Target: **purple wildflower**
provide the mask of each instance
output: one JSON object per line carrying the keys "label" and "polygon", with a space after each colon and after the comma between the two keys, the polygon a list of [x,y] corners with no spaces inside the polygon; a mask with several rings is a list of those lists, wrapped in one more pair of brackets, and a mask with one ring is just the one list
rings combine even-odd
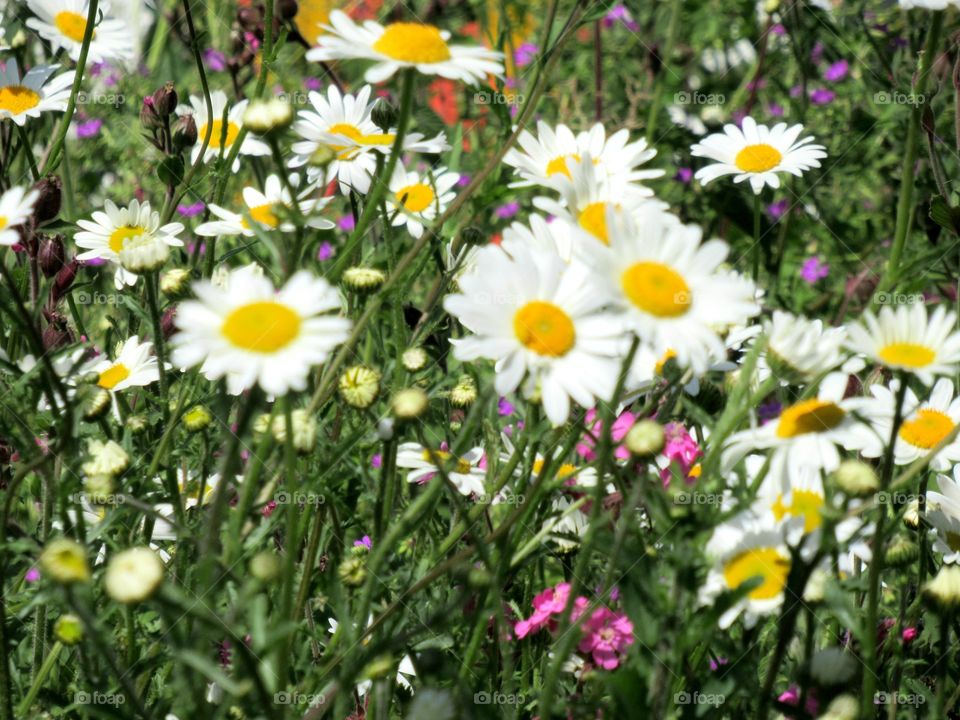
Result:
{"label": "purple wildflower", "polygon": [[813,256],[805,260],[800,271],[800,275],[803,280],[809,284],[812,285],[829,275],[829,264],[821,260],[817,256]]}

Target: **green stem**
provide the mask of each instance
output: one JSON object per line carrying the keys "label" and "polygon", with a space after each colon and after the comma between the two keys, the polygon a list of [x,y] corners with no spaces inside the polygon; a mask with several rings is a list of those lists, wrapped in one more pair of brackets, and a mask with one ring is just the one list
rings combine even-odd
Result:
{"label": "green stem", "polygon": [[19,717],[26,717],[26,713],[30,708],[45,680],[54,666],[63,647],[60,642],[56,642],[46,657],[42,665],[26,695],[16,709]]}
{"label": "green stem", "polygon": [[35,161],[27,132],[25,127],[20,125],[16,125],[25,157],[26,157],[35,183],[40,180],[40,174]]}
{"label": "green stem", "polygon": [[761,215],[761,198],[759,193],[753,193],[753,244],[751,249],[752,265],[752,277],[755,283],[759,281],[760,254],[761,250],[760,243]]}
{"label": "green stem", "polygon": [[682,11],[683,0],[673,0],[667,27],[667,35],[661,59],[661,65],[655,83],[653,96],[648,114],[646,134],[645,136],[648,143],[653,142],[655,130],[662,102],[664,86],[664,74],[669,72],[668,68],[678,36],[679,22]]}

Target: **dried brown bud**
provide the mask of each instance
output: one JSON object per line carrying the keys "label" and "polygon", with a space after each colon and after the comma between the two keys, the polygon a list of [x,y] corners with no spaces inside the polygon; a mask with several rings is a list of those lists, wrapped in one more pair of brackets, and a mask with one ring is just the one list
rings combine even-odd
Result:
{"label": "dried brown bud", "polygon": [[38,254],[39,266],[45,277],[50,278],[58,274],[64,266],[65,258],[65,239],[63,235],[57,235],[52,237],[48,237],[42,240]]}
{"label": "dried brown bud", "polygon": [[295,0],[278,0],[275,10],[275,13],[278,18],[284,21],[290,21],[294,19],[298,11],[298,2]]}
{"label": "dried brown bud", "polygon": [[34,206],[33,216],[35,224],[39,225],[54,219],[58,216],[61,208],[62,190],[62,184],[59,177],[51,174],[40,180],[33,188],[39,191],[39,196]]}
{"label": "dried brown bud", "polygon": [[51,291],[51,301],[54,306],[59,300],[65,296],[72,286],[76,278],[79,268],[79,263],[75,257],[70,262],[62,266],[56,275]]}
{"label": "dried brown bud", "polygon": [[173,142],[175,150],[180,151],[195,145],[198,139],[198,130],[192,114],[180,117],[175,123],[173,127]]}
{"label": "dried brown bud", "polygon": [[153,102],[152,105],[154,112],[161,118],[165,118],[172,114],[176,109],[178,104],[178,97],[172,81],[169,81],[160,88],[156,90],[152,97]]}
{"label": "dried brown bud", "polygon": [[44,330],[42,338],[44,348],[48,351],[53,351],[68,345],[72,342],[72,335],[63,316],[51,312],[48,325]]}
{"label": "dried brown bud", "polygon": [[177,331],[175,323],[177,308],[176,306],[170,306],[163,314],[161,321],[161,328],[164,339],[169,340]]}

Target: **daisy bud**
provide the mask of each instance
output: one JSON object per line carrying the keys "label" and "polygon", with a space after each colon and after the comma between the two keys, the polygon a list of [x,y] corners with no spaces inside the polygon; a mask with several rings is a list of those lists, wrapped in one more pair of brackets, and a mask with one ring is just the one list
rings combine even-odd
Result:
{"label": "daisy bud", "polygon": [[398,118],[398,113],[397,108],[390,103],[380,99],[371,112],[371,118],[376,125],[385,133],[389,133],[390,129],[396,125]]}
{"label": "daisy bud", "polygon": [[364,294],[372,292],[379,288],[386,281],[386,274],[379,270],[374,268],[358,267],[347,268],[343,275],[343,281],[346,286],[357,293]]}
{"label": "daisy bud", "polygon": [[99,440],[90,440],[88,446],[88,453],[92,458],[82,465],[83,472],[88,476],[97,475],[107,475],[116,476],[124,472],[129,464],[129,457],[122,447],[112,440],[104,442]]}
{"label": "daisy bud", "polygon": [[856,720],[859,716],[859,703],[856,697],[849,694],[844,694],[835,698],[831,702],[823,715],[819,716],[820,720]]}
{"label": "daisy bud", "polygon": [[394,396],[392,402],[392,407],[393,413],[398,420],[412,420],[422,415],[428,409],[429,401],[427,394],[421,388],[408,388],[399,391]]}
{"label": "daisy bud", "polygon": [[90,572],[83,546],[74,541],[67,538],[58,538],[48,543],[41,554],[39,561],[43,572],[57,582],[66,585],[81,582],[87,582],[90,578]]}
{"label": "daisy bud", "polygon": [[[317,423],[315,417],[305,409],[296,409],[291,412],[291,423],[293,434],[293,444],[296,450],[302,454],[311,452],[315,445],[316,439]],[[287,424],[285,415],[281,414],[273,418],[271,430],[276,442],[282,444],[286,442],[287,434]]]}
{"label": "daisy bud", "polygon": [[390,418],[382,418],[377,425],[377,436],[382,441],[387,441],[393,438],[394,430],[394,421]]}
{"label": "daisy bud", "polygon": [[638,457],[650,457],[656,455],[663,449],[665,442],[665,436],[663,428],[660,424],[652,420],[641,420],[632,426],[625,436],[625,447],[634,455]]}
{"label": "daisy bud", "polygon": [[125,425],[132,434],[138,434],[147,429],[148,423],[146,418],[141,415],[132,415],[127,418]]}
{"label": "daisy bud", "polygon": [[428,355],[423,349],[419,348],[411,348],[405,351],[401,357],[401,361],[405,369],[411,372],[416,372],[423,369],[426,365],[428,360]]}
{"label": "daisy bud", "polygon": [[309,156],[308,163],[311,167],[318,168],[324,168],[337,158],[337,152],[332,148],[326,145],[321,145]]}
{"label": "daisy bud", "polygon": [[54,625],[53,631],[56,638],[60,643],[66,646],[72,646],[77,644],[83,639],[84,633],[82,624],[78,616],[71,614],[64,614],[59,617]]}
{"label": "daisy bud", "polygon": [[174,268],[162,274],[160,281],[160,289],[163,294],[173,299],[177,299],[185,295],[189,288],[191,275],[189,270],[182,268]]}
{"label": "daisy bud", "polygon": [[64,268],[65,258],[65,253],[64,236],[60,235],[55,235],[57,236],[45,238],[41,243],[38,255],[38,262],[41,270],[46,278],[51,278],[55,276]]}
{"label": "daisy bud", "polygon": [[812,571],[810,576],[804,589],[803,597],[804,601],[811,604],[822,602],[825,596],[825,590],[830,577],[827,573],[818,567]]}
{"label": "daisy bud", "polygon": [[106,504],[108,496],[114,494],[114,483],[112,477],[108,475],[94,475],[85,478],[83,483],[84,491],[90,501],[96,504]]}
{"label": "daisy bud", "polygon": [[298,10],[298,2],[295,0],[278,0],[275,7],[275,16],[282,21],[291,21],[296,17]]}
{"label": "daisy bud", "polygon": [[262,582],[269,583],[276,579],[280,574],[282,570],[282,563],[274,552],[264,551],[257,554],[251,559],[249,567],[253,577]]}
{"label": "daisy bud", "polygon": [[162,582],[164,574],[163,563],[157,553],[147,547],[136,547],[121,552],[111,558],[108,564],[104,581],[107,594],[116,601],[126,604],[135,604],[147,599],[153,594]]}
{"label": "daisy bud", "polygon": [[960,604],[960,566],[944,564],[937,575],[925,584],[922,591],[924,598],[934,607],[946,612],[954,611]]}
{"label": "daisy bud", "polygon": [[262,136],[287,128],[293,121],[293,112],[289,103],[279,98],[272,98],[267,100],[255,100],[250,102],[243,116],[243,125],[252,132]]}
{"label": "daisy bud", "polygon": [[178,104],[178,96],[174,88],[174,82],[168,81],[161,87],[155,91],[152,97],[153,101],[152,106],[157,115],[161,118],[165,118],[170,116],[175,111]]}
{"label": "daisy bud", "polygon": [[42,179],[33,186],[40,194],[33,208],[33,220],[37,226],[56,218],[60,212],[62,197],[62,183],[59,177],[51,174]]}
{"label": "daisy bud", "polygon": [[863,497],[875,493],[879,486],[876,474],[872,467],[862,462],[855,460],[844,460],[833,474],[837,487],[846,494],[855,497]]}
{"label": "daisy bud", "polygon": [[366,580],[366,571],[364,559],[357,555],[348,555],[341,564],[338,570],[338,574],[343,584],[349,587],[358,587]]}
{"label": "daisy bud", "polygon": [[162,119],[158,114],[154,106],[154,100],[152,96],[146,96],[143,101],[140,112],[140,121],[143,128],[152,132],[155,137],[156,131],[164,125]]}
{"label": "daisy bud", "polygon": [[159,270],[167,260],[170,253],[169,246],[162,239],[149,234],[139,236],[128,239],[119,253],[120,263],[124,269],[136,274]]}
{"label": "daisy bud", "polygon": [[191,432],[198,432],[209,426],[212,421],[212,417],[209,411],[203,405],[196,405],[186,412],[183,417],[183,422],[186,428]]}
{"label": "daisy bud", "polygon": [[109,392],[103,388],[98,387],[94,385],[86,385],[78,389],[77,394],[77,398],[79,402],[84,420],[91,421],[96,420],[103,416],[109,409],[111,404],[111,397]]}
{"label": "daisy bud", "polygon": [[484,244],[486,240],[485,235],[482,230],[474,226],[469,226],[461,232],[461,238],[465,245],[470,246],[478,246]]}
{"label": "daisy bud", "polygon": [[920,523],[919,502],[916,498],[907,503],[903,516],[903,521],[906,526],[911,529],[917,529]]}
{"label": "daisy bud", "polygon": [[477,388],[476,383],[472,377],[468,376],[462,376],[450,394],[450,401],[453,406],[459,408],[466,408],[473,404],[477,398]]}
{"label": "daisy bud", "polygon": [[358,409],[364,409],[371,406],[376,399],[379,392],[379,385],[381,378],[380,373],[373,369],[363,366],[354,366],[345,370],[341,376],[338,385],[339,394],[347,404]]}
{"label": "daisy bud", "polygon": [[198,132],[195,120],[191,114],[182,116],[175,122],[172,128],[173,139],[173,143],[175,150],[182,151],[195,145],[198,140]]}
{"label": "daisy bud", "polygon": [[919,556],[919,547],[907,538],[901,536],[894,539],[894,541],[887,546],[885,556],[886,564],[892,567],[904,567],[914,562]]}

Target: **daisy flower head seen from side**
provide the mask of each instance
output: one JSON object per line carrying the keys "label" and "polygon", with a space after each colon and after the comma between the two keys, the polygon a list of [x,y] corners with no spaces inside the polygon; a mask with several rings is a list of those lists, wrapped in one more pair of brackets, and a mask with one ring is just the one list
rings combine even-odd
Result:
{"label": "daisy flower head seen from side", "polygon": [[[287,233],[296,231],[296,226],[287,219],[292,213],[292,197],[278,175],[271,175],[266,178],[263,192],[251,186],[244,187],[242,195],[245,206],[243,213],[235,213],[214,204],[209,204],[210,211],[217,219],[199,225],[196,229],[196,234],[202,236],[241,235],[251,237],[256,234],[252,226],[251,221],[265,231],[276,230]],[[327,198],[310,198],[316,188],[309,187],[297,198],[297,208],[305,220],[306,226],[314,229],[325,230],[333,228],[334,223],[315,214],[331,201]],[[299,176],[292,176],[289,183],[296,189],[299,183]]]}
{"label": "daisy flower head seen from side", "polygon": [[895,310],[888,306],[881,308],[878,316],[867,310],[860,323],[848,325],[848,348],[854,352],[862,353],[868,358],[893,370],[901,370],[912,374],[925,384],[930,385],[935,375],[950,375],[954,373],[960,360],[960,333],[955,330],[957,316],[940,305],[929,316],[924,303],[898,304]]}
{"label": "daisy flower head seen from side", "polygon": [[[89,0],[27,0],[27,6],[36,17],[28,18],[25,24],[52,45],[54,52],[63,48],[74,62],[79,62],[90,6]],[[97,6],[97,15],[86,61],[93,64],[111,61],[127,61],[134,59],[133,33],[123,21],[106,16],[110,13],[110,3],[103,0]]]}
{"label": "daisy flower head seen from side", "polygon": [[804,126],[798,124],[788,127],[784,122],[769,128],[765,125],[758,125],[751,117],[745,117],[740,128],[733,124],[725,125],[722,133],[712,134],[691,147],[691,154],[696,157],[705,157],[716,162],[696,171],[695,178],[705,185],[721,176],[734,175],[734,182],[739,183],[748,180],[754,193],[759,195],[766,184],[775,189],[781,186],[777,173],[786,172],[799,177],[808,169],[820,167],[820,160],[826,157],[825,146],[813,144],[814,137],[809,136],[798,140]]}
{"label": "daisy flower head seen from side", "polygon": [[701,243],[702,231],[698,226],[685,224],[653,203],[645,203],[633,212],[615,212],[608,207],[606,222],[609,232],[609,245],[597,244],[594,252],[581,255],[596,271],[611,302],[623,312],[628,327],[659,356],[671,350],[680,366],[692,368],[696,374],[703,374],[713,360],[726,354],[717,328],[741,325],[759,312],[754,284],[745,278],[719,268],[728,255],[728,246],[718,239]]}
{"label": "daisy flower head seen from side", "polygon": [[139,337],[135,335],[126,340],[120,347],[115,360],[104,357],[93,359],[82,368],[79,374],[97,373],[96,386],[112,392],[118,392],[133,387],[143,387],[159,380],[159,372],[156,358],[153,354],[153,344],[149,342],[140,342]]}
{"label": "daisy flower head seen from side", "polygon": [[440,467],[460,493],[465,496],[482,496],[485,492],[484,482],[486,471],[481,467],[485,452],[480,447],[474,448],[461,457],[455,457],[441,445],[441,449],[431,449],[414,442],[400,444],[397,451],[397,467],[411,470],[407,475],[407,482],[423,484],[441,476]]}
{"label": "daisy flower head seen from side", "polygon": [[61,112],[66,109],[75,75],[75,71],[67,71],[53,78],[58,66],[36,66],[21,77],[16,60],[12,58],[0,66],[0,120],[10,119],[19,126],[24,126],[28,118],[39,118],[42,112]]}
{"label": "daisy flower head seen from side", "polygon": [[317,46],[307,52],[307,60],[322,62],[340,59],[367,59],[377,61],[364,75],[368,83],[382,82],[403,68],[414,68],[421,73],[477,84],[489,75],[503,76],[503,55],[479,46],[449,45],[450,34],[434,26],[417,22],[396,22],[383,26],[373,21],[366,21],[360,26],[341,10],[334,10],[330,15],[330,24],[324,27],[325,33],[318,38]]}
{"label": "daisy flower head seen from side", "polygon": [[311,368],[324,362],[334,348],[346,340],[350,327],[350,321],[335,314],[343,309],[340,294],[324,280],[304,271],[297,272],[277,291],[271,281],[250,266],[228,272],[224,288],[205,280],[193,284],[197,299],[180,303],[176,317],[177,334],[171,340],[174,348],[171,358],[175,365],[185,368],[201,365],[201,372],[212,381],[227,376],[229,392],[237,394],[257,384],[268,393],[279,396],[291,390],[303,391]]}
{"label": "daisy flower head seen from side", "polygon": [[455,196],[453,189],[460,178],[459,174],[442,168],[437,168],[428,175],[406,170],[398,163],[391,179],[387,196],[387,203],[391,206],[389,212],[393,216],[392,225],[396,227],[406,226],[411,235],[417,238],[421,237],[425,226],[429,225],[440,215]]}
{"label": "daisy flower head seen from side", "polygon": [[818,376],[841,365],[846,355],[844,347],[847,337],[844,327],[831,328],[825,327],[821,319],[810,319],[775,310],[771,319],[764,322],[764,332],[768,341],[763,353],[758,360],[757,372],[761,380],[774,373],[785,383],[804,383],[813,380]]}
{"label": "daisy flower head seen from side", "polygon": [[559,176],[572,177],[567,165],[569,160],[579,163],[584,155],[588,153],[601,176],[622,182],[638,182],[663,176],[665,171],[658,169],[638,169],[657,155],[656,150],[648,147],[645,138],[630,142],[629,130],[623,129],[608,137],[602,124],[598,123],[588,130],[575,135],[567,126],[560,124],[553,128],[544,122],[539,121],[536,135],[525,129],[518,137],[517,142],[520,149],[511,149],[504,157],[503,162],[515,168],[515,172],[523,179],[514,186],[544,185],[552,188],[551,182]]}
{"label": "daisy flower head seen from side", "polygon": [[170,223],[161,226],[160,213],[152,210],[149,202],[141,203],[135,199],[126,207],[119,207],[108,199],[103,210],[92,213],[92,220],[80,220],[76,222],[81,229],[74,237],[77,246],[88,251],[77,255],[79,260],[104,259],[118,266],[115,275],[115,285],[117,289],[136,284],[138,275],[121,266],[121,254],[126,249],[147,240],[154,240],[169,247],[182,247],[184,242],[177,237],[185,230],[181,223]]}
{"label": "daisy flower head seen from side", "polygon": [[960,562],[960,465],[953,469],[953,479],[945,474],[939,474],[936,479],[939,491],[929,490],[926,494],[926,509],[925,518],[936,531],[936,539],[932,549],[942,554],[944,563],[955,564]]}
{"label": "daisy flower head seen from side", "polygon": [[[191,162],[195,163],[200,154],[204,141],[209,131],[210,137],[209,142],[203,156],[203,162],[209,162],[221,156],[228,157],[243,128],[243,117],[249,103],[246,99],[228,108],[227,95],[223,91],[217,90],[210,93],[213,114],[212,124],[208,115],[205,98],[191,95],[189,107],[181,105],[177,110],[178,115],[192,114],[197,127],[198,139],[191,152]],[[239,151],[239,155],[264,156],[271,154],[269,146],[248,134],[243,139]],[[240,168],[239,156],[231,168],[233,172],[238,172]]]}
{"label": "daisy flower head seen from side", "polygon": [[520,246],[529,248],[533,250],[558,254],[567,264],[573,260],[573,240],[572,235],[567,224],[555,218],[549,221],[539,214],[533,214],[528,217],[529,226],[519,222],[514,222],[503,231],[502,238],[500,245],[508,254],[513,254],[513,248]]}
{"label": "daisy flower head seen from side", "polygon": [[16,228],[25,224],[32,216],[34,206],[39,196],[39,192],[34,189],[28,190],[19,186],[13,186],[0,196],[0,246],[10,246],[20,242],[20,235]]}
{"label": "daisy flower head seen from side", "polygon": [[559,255],[519,245],[511,248],[512,256],[496,245],[480,249],[470,271],[459,278],[461,293],[446,297],[444,307],[474,335],[453,341],[455,357],[466,362],[482,358],[495,361],[495,388],[500,395],[509,395],[527,378],[522,391],[528,397],[540,397],[547,416],[555,426],[564,423],[570,413],[570,400],[591,409],[598,399],[609,400],[614,391],[621,364],[623,327],[619,318],[605,309],[605,299],[587,268],[578,262],[567,264]]}

